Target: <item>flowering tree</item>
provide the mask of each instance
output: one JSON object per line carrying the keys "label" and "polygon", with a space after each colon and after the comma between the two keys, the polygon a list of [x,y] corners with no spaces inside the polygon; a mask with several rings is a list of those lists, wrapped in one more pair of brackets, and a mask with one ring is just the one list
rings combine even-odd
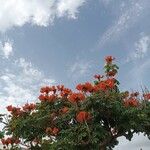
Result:
{"label": "flowering tree", "polygon": [[6,137],[1,136],[1,140],[5,148],[10,147],[10,149],[18,149],[22,145],[29,149],[36,150],[70,150],[81,150],[104,150],[108,149],[111,150],[114,146],[118,144],[117,137],[123,136],[130,141],[132,138],[134,133],[144,133],[150,140],[150,93],[146,92],[141,95],[137,92],[128,93],[128,91],[122,92],[119,89],[119,83],[115,77],[119,68],[116,64],[112,63],[114,59],[111,55],[105,58],[106,63],[104,67],[105,71],[105,75],[94,75],[95,80],[94,83],[87,82],[76,86],[77,91],[75,92],[63,86],[64,85],[42,87],[40,91],[39,102],[30,104],[28,103],[21,107],[14,107],[11,105],[6,108],[11,113],[5,121],[5,126],[2,132],[8,136]]}

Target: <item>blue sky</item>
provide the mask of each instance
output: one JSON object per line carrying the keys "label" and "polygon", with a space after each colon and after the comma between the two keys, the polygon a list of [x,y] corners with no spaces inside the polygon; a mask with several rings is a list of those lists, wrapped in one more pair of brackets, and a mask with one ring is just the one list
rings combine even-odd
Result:
{"label": "blue sky", "polygon": [[[1,112],[5,112],[5,106],[11,104],[18,105],[28,101],[35,101],[38,95],[39,89],[42,85],[63,84],[73,89],[78,82],[91,81],[94,74],[97,73],[103,73],[102,68],[104,64],[103,60],[106,55],[113,55],[116,59],[117,63],[120,67],[118,78],[121,83],[120,88],[123,90],[140,90],[142,85],[150,88],[149,84],[150,80],[149,76],[150,64],[149,54],[150,54],[150,2],[149,0],[41,0],[1,0],[0,4],[0,84],[1,92],[0,90]],[[133,143],[134,147],[138,139],[138,137]]]}

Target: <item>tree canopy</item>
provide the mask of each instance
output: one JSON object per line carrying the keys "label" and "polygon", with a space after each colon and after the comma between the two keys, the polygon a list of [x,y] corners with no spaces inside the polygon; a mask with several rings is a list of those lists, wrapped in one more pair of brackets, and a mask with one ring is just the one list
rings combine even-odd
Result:
{"label": "tree canopy", "polygon": [[141,95],[139,92],[120,91],[119,86],[119,81],[115,78],[119,68],[114,62],[115,58],[111,56],[105,57],[104,75],[98,74],[94,76],[95,79],[93,83],[88,82],[77,84],[75,92],[68,88],[64,87],[64,85],[52,86],[46,86],[41,88],[39,97],[37,98],[40,100],[35,103],[27,103],[23,106],[15,107],[11,105],[7,106],[7,109],[10,114],[4,119],[1,118],[1,122],[6,123],[0,135],[4,147],[4,149],[8,147],[13,150],[19,150],[21,146],[25,147],[32,150],[71,150],[110,150],[114,148],[118,143],[117,138],[123,136],[130,141],[132,138],[134,133],[144,133],[150,140],[150,93],[145,89]]}

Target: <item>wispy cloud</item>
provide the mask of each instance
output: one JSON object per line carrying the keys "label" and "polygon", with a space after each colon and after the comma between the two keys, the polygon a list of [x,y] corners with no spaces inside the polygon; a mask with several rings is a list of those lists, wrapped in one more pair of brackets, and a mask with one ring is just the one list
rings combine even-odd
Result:
{"label": "wispy cloud", "polygon": [[86,76],[87,72],[88,74],[91,68],[92,67],[91,62],[83,61],[84,60],[80,61],[77,61],[70,66],[69,69],[68,73],[69,75],[70,76],[74,78],[78,78]]}
{"label": "wispy cloud", "polygon": [[8,41],[4,42],[0,42],[0,55],[4,56],[2,57],[8,59],[13,53],[13,47],[12,42]]}
{"label": "wispy cloud", "polygon": [[22,26],[27,23],[40,26],[47,26],[53,22],[55,18],[67,16],[69,18],[76,18],[76,14],[78,13],[78,9],[83,5],[86,0],[40,0],[1,0],[0,3],[0,31],[3,32],[13,27],[18,27]]}
{"label": "wispy cloud", "polygon": [[142,36],[137,42],[136,41],[134,45],[135,49],[134,51],[133,49],[133,51],[129,53],[129,55],[127,59],[127,62],[132,61],[143,58],[145,55],[146,57],[146,55],[150,49],[150,36],[146,35]]}
{"label": "wispy cloud", "polygon": [[143,86],[144,86],[144,82],[146,78],[148,80],[146,76],[147,76],[147,73],[150,68],[150,59],[146,57],[149,53],[150,47],[150,36],[146,35],[142,35],[133,45],[134,45],[133,50],[130,51],[128,55],[124,65],[128,65],[128,63],[130,63],[132,64],[132,68],[130,70],[126,75],[126,80],[130,80],[129,84],[128,85],[129,87],[136,88],[140,89],[142,85]]}
{"label": "wispy cloud", "polygon": [[[107,42],[112,41],[118,39],[118,37],[122,34],[138,20],[143,13],[144,11],[145,13],[148,4],[146,3],[149,3],[145,0],[141,1],[137,0],[133,0],[128,7],[128,8],[122,11],[120,16],[119,17],[115,22],[114,24],[109,27],[100,38],[98,45],[100,47],[104,46]],[[122,7],[122,6],[123,5],[119,6]]]}

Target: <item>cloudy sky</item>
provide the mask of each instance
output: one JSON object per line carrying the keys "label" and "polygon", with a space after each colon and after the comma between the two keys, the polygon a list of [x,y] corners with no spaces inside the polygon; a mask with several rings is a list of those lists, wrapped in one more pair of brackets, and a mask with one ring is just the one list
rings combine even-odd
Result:
{"label": "cloudy sky", "polygon": [[[91,81],[93,74],[102,72],[103,62],[103,58],[107,55],[112,55],[116,57],[117,63],[120,67],[118,78],[121,83],[120,88],[123,90],[127,89],[130,90],[135,89],[140,90],[142,86],[150,87],[150,80],[149,76],[150,70],[150,19],[150,0],[66,0],[0,0],[0,89],[0,112],[3,113],[6,111],[5,107],[10,104],[18,105],[27,102],[36,101],[39,92],[39,88],[43,85],[63,84],[73,89],[78,82]],[[121,149],[126,150],[128,145],[133,150],[140,150],[141,147],[146,150],[150,147],[150,143],[145,137],[141,136],[135,135],[134,140],[129,143],[125,140],[120,140],[120,145],[115,149],[117,150]]]}

